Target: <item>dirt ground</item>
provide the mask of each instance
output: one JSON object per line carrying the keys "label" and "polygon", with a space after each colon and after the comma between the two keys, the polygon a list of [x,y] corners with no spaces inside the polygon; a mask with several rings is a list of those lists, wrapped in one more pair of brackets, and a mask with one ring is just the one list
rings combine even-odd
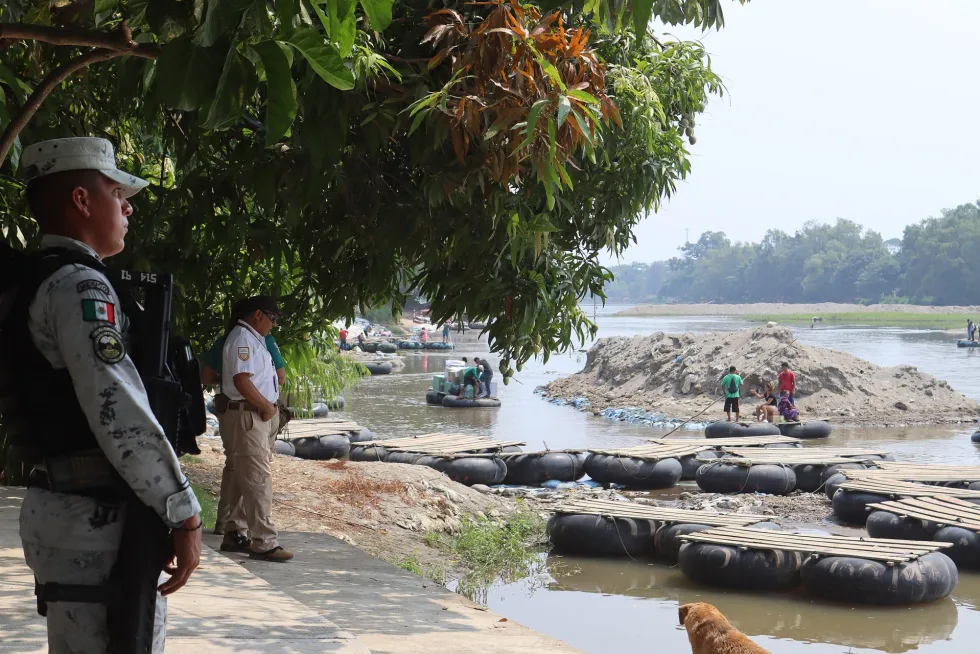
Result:
{"label": "dirt ground", "polygon": [[[513,511],[515,501],[484,494],[452,481],[440,473],[425,466],[378,462],[312,461],[276,455],[273,461],[274,496],[273,519],[279,530],[327,533],[378,557],[397,563],[414,555],[422,565],[440,565],[452,570],[443,552],[425,544],[424,538],[427,531],[456,532],[465,516],[482,514],[492,517],[504,517]],[[219,444],[203,443],[201,455],[183,459],[182,463],[188,478],[218,496],[224,456]]]}
{"label": "dirt ground", "polygon": [[798,492],[785,496],[746,494],[716,494],[693,492],[681,494],[676,504],[677,508],[770,516],[785,526],[820,525],[833,518],[831,501],[822,493],[806,493]]}
{"label": "dirt ground", "polygon": [[755,303],[751,304],[668,304],[642,305],[620,311],[616,315],[627,316],[647,316],[670,315],[708,316],[761,315],[810,313],[814,316],[836,313],[871,313],[890,312],[936,314],[980,313],[980,306],[938,306],[887,304],[864,305],[832,303],[798,304],[776,303]]}
{"label": "dirt ground", "polygon": [[553,398],[588,398],[591,410],[598,412],[608,408],[636,407],[674,419],[684,419],[704,411],[702,421],[723,417],[721,379],[733,364],[746,382],[742,390],[742,419],[752,420],[757,401],[749,390],[762,391],[763,384],[776,381],[781,361],[787,361],[797,376],[797,405],[803,420],[825,419],[838,424],[891,426],[902,425],[952,424],[975,421],[980,411],[980,404],[953,390],[947,383],[910,366],[881,367],[849,354],[797,343],[791,329],[771,324],[735,332],[668,334],[600,339],[589,351],[583,371],[555,381],[546,387],[546,395]]}

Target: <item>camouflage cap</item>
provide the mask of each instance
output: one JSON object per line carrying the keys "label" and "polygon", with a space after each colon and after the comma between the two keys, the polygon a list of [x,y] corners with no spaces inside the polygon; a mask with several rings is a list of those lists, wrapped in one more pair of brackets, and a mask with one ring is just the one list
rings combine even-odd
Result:
{"label": "camouflage cap", "polygon": [[21,156],[25,179],[29,182],[44,176],[59,172],[74,170],[97,170],[107,177],[123,186],[125,197],[129,197],[148,186],[149,182],[118,169],[116,165],[114,149],[110,141],[95,137],[76,137],[44,141],[25,147]]}

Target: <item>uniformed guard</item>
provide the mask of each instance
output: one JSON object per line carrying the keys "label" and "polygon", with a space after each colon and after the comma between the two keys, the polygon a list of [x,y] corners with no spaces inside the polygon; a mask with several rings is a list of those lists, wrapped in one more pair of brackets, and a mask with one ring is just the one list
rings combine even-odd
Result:
{"label": "uniformed guard", "polygon": [[229,333],[224,344],[222,370],[222,392],[229,397],[227,412],[222,428],[226,425],[231,429],[230,439],[234,444],[234,461],[233,472],[236,490],[242,495],[248,531],[248,540],[240,531],[225,531],[222,550],[238,549],[250,552],[250,558],[281,562],[293,558],[293,554],[279,545],[277,531],[272,521],[272,484],[271,455],[279,419],[278,410],[279,384],[274,363],[265,339],[278,321],[280,314],[275,298],[267,296],[255,296],[241,302],[238,324]]}
{"label": "uniformed guard", "polygon": [[21,512],[20,530],[26,561],[36,576],[39,611],[46,612],[49,652],[137,651],[133,643],[116,643],[112,609],[126,598],[113,597],[110,575],[119,555],[128,508],[124,496],[149,507],[173,533],[174,558],[158,588],[151,651],[163,652],[167,595],[182,587],[199,563],[201,547],[200,506],[157,419],[153,415],[142,380],[127,352],[128,318],[121,312],[119,296],[106,277],[102,260],[122,251],[132,209],[127,199],[149,183],[117,169],[112,144],[102,138],[70,138],[42,142],[24,148],[21,161],[27,180],[27,200],[42,233],[41,252],[32,258],[36,278],[20,287],[3,328],[4,340],[21,364],[19,410],[29,416],[27,436],[34,468]]}

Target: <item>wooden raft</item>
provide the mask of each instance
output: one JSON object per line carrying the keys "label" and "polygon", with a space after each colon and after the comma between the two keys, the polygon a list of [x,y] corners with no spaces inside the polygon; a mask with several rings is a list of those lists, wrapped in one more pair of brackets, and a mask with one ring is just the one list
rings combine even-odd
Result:
{"label": "wooden raft", "polygon": [[870,508],[887,511],[898,515],[903,518],[914,518],[935,523],[941,526],[950,525],[957,526],[976,531],[980,534],[980,506],[951,497],[909,497],[897,500],[868,504]]}
{"label": "wooden raft", "polygon": [[361,431],[362,427],[354,422],[329,417],[325,418],[289,420],[283,433],[290,438],[296,438],[312,436],[341,435]]}
{"label": "wooden raft", "polygon": [[[837,487],[849,491],[857,491],[896,497],[935,497],[950,496],[960,498],[980,498],[980,491],[975,491],[964,489],[930,485],[876,476],[867,476],[860,474],[870,471],[861,471],[841,470],[849,479]],[[859,474],[851,476],[852,471]]]}
{"label": "wooden raft", "polygon": [[966,466],[931,464],[922,464],[906,462],[896,462],[880,461],[875,463],[880,470],[876,471],[879,476],[910,481],[931,482],[967,482],[980,481],[980,466]]}
{"label": "wooden raft", "polygon": [[692,440],[684,443],[674,444],[652,443],[631,448],[607,449],[589,448],[588,451],[594,454],[598,454],[656,461],[663,459],[690,456],[712,448],[700,440],[696,441]]}
{"label": "wooden raft", "polygon": [[830,535],[814,535],[732,526],[724,526],[680,536],[680,540],[728,545],[746,549],[794,551],[812,555],[829,556],[846,556],[863,558],[886,562],[890,565],[910,561],[932,552],[952,546],[951,542],[913,541]]}
{"label": "wooden raft", "polygon": [[[733,456],[728,458],[716,459],[698,459],[708,462],[723,462],[744,465],[764,464],[807,465],[828,465],[862,462],[861,456],[867,456],[877,453],[864,450],[860,455],[851,453],[849,450],[857,448],[816,448],[807,448],[762,449],[758,448],[722,448],[722,452]],[[872,459],[863,459],[868,462]]]}
{"label": "wooden raft", "polygon": [[380,446],[387,450],[427,454],[450,455],[481,450],[489,450],[498,449],[509,446],[519,446],[527,444],[522,441],[508,441],[494,440],[481,436],[462,434],[433,433],[414,437],[371,441],[356,444],[360,446]]}
{"label": "wooden raft", "polygon": [[714,526],[733,525],[738,526],[752,524],[768,520],[767,516],[757,515],[725,514],[654,506],[630,502],[618,502],[607,500],[572,500],[563,502],[553,509],[554,513],[599,515],[620,518],[648,519],[659,522],[704,524]]}
{"label": "wooden raft", "polygon": [[752,436],[750,437],[737,437],[706,439],[662,438],[651,438],[649,442],[668,444],[687,444],[699,443],[707,445],[711,449],[719,449],[723,447],[762,447],[767,445],[795,443],[802,443],[804,439],[782,436]]}

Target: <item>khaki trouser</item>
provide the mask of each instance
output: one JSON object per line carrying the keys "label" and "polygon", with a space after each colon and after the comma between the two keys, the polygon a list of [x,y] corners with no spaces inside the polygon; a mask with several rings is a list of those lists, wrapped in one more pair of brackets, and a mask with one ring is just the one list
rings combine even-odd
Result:
{"label": "khaki trouser", "polygon": [[225,533],[238,532],[247,533],[247,523],[242,495],[235,482],[234,471],[234,441],[232,437],[234,428],[232,423],[238,419],[238,412],[232,411],[226,411],[218,416],[219,432],[223,445],[226,458],[224,467],[222,471],[220,493],[216,513],[216,526]]}
{"label": "khaki trouser", "polygon": [[[279,419],[278,412],[269,422],[263,422],[259,414],[246,410],[230,409],[224,414],[232,449],[232,487],[234,493],[240,494],[252,551],[263,552],[278,546],[277,531],[271,519],[272,505],[272,475],[271,464],[273,447]],[[230,496],[229,501],[234,508],[234,497]],[[236,519],[233,513],[230,520]]]}

